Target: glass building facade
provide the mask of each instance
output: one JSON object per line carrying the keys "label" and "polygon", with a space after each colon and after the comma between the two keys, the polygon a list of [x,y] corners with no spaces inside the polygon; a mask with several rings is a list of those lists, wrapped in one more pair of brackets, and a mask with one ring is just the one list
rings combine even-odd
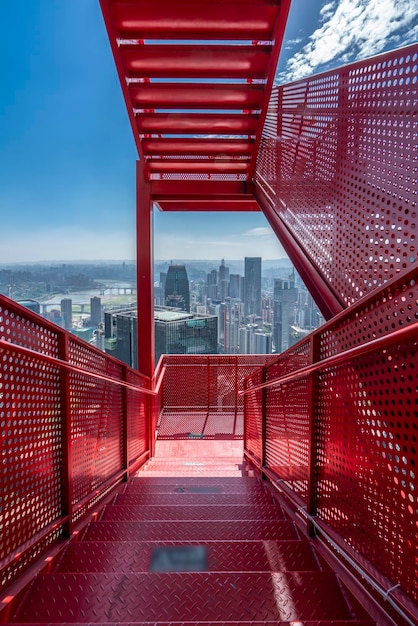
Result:
{"label": "glass building facade", "polygon": [[189,314],[179,311],[160,308],[156,308],[154,313],[155,333],[155,357],[156,363],[162,354],[217,354],[218,332],[218,320],[216,316],[210,315],[203,315]]}

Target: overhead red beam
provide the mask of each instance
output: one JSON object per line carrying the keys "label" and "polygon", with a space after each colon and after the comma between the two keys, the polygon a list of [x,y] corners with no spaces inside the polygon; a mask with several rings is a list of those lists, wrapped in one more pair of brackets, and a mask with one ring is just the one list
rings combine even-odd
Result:
{"label": "overhead red beam", "polygon": [[228,3],[206,1],[193,3],[193,12],[190,11],[190,3],[179,0],[149,2],[149,0],[137,0],[133,2],[116,2],[112,7],[113,18],[120,37],[129,39],[133,38],[142,39],[194,39],[198,40],[207,39],[235,39],[252,40],[258,38],[264,40],[270,39],[272,35],[272,28],[278,8],[276,3],[259,1],[256,5],[244,2]]}
{"label": "overhead red beam", "polygon": [[245,181],[235,180],[153,180],[150,182],[151,188],[151,199],[156,202],[160,200],[170,199],[211,198],[224,199],[222,198],[237,199],[243,196],[253,198],[253,185],[249,184]]}
{"label": "overhead red beam", "polygon": [[165,212],[198,211],[241,212],[259,212],[260,208],[257,202],[253,199],[248,199],[244,198],[236,200],[220,199],[187,199],[175,200],[167,199],[158,201],[159,208]]}
{"label": "overhead red beam", "polygon": [[204,160],[188,161],[163,159],[165,160],[148,160],[146,163],[147,170],[151,173],[174,173],[178,174],[193,173],[202,173],[207,174],[220,173],[237,174],[246,173],[249,163],[246,161],[229,161],[222,159]]}
{"label": "overhead red beam", "polygon": [[136,77],[173,78],[228,78],[261,79],[265,78],[271,47],[267,45],[251,46],[242,45],[237,46],[219,45],[202,46],[196,45],[168,45],[121,45],[119,48],[127,76],[132,78]]}
{"label": "overhead red beam", "polygon": [[142,147],[145,155],[179,155],[183,154],[204,156],[209,155],[220,155],[247,156],[251,153],[252,147],[252,142],[235,139],[207,139],[201,138],[195,139],[191,138],[183,139],[182,138],[176,139],[165,138],[161,139],[142,139]]}
{"label": "overhead red beam", "polygon": [[140,134],[178,134],[182,133],[187,134],[197,134],[201,133],[210,134],[235,134],[252,135],[255,131],[257,120],[257,115],[229,114],[209,114],[205,115],[201,114],[167,113],[157,113],[153,114],[145,114],[136,117],[137,123],[137,129]]}
{"label": "overhead red beam", "polygon": [[130,83],[128,87],[133,107],[140,109],[205,109],[256,110],[260,108],[263,98],[264,88],[263,84],[216,84],[198,85],[183,83]]}

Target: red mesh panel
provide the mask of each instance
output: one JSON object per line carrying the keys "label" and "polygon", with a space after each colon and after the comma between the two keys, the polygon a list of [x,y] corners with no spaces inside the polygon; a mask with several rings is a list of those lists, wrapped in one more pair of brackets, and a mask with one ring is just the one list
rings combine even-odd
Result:
{"label": "red mesh panel", "polygon": [[217,410],[222,411],[234,410],[236,406],[238,385],[238,381],[237,376],[238,372],[237,365],[237,359],[234,357],[228,357],[226,356],[221,359],[216,359],[216,357],[211,357],[209,368],[209,405]]}
{"label": "red mesh panel", "polygon": [[167,367],[164,380],[164,408],[172,410],[175,408],[207,408],[208,404],[208,372],[207,365],[208,361],[207,357],[190,357],[183,355],[170,355],[165,357],[165,363]]}
{"label": "red mesh panel", "polygon": [[[54,365],[39,362],[34,358],[0,348],[0,421],[2,468],[2,487],[0,499],[0,517],[1,537],[0,560],[4,559],[37,533],[41,532],[62,514],[61,495],[62,447],[60,381],[59,369]],[[44,328],[34,319],[25,319],[19,308],[0,302],[0,339],[21,345],[27,344],[34,350],[42,346],[46,353],[56,356],[58,348],[57,334],[50,328]],[[2,585],[6,584],[56,537],[58,532],[51,531],[42,542],[2,571]]]}
{"label": "red mesh panel", "polygon": [[[313,501],[317,518],[335,533],[341,544],[352,549],[374,568],[416,600],[418,596],[415,583],[418,575],[415,550],[418,543],[416,480],[417,452],[417,393],[418,389],[416,339],[402,341],[394,337],[388,348],[372,350],[368,353],[319,370],[311,391],[308,375],[266,390],[266,425],[265,464],[300,497]],[[418,317],[418,292],[417,273],[416,269],[350,308],[342,315],[316,331],[318,350],[316,357],[320,361],[397,331],[415,322]],[[266,369],[266,380],[273,380],[309,364],[309,345],[313,340],[314,335],[292,348]],[[246,396],[246,447],[259,457],[261,447],[262,391]],[[311,444],[315,465],[314,480],[309,495],[310,450]],[[313,445],[310,438],[310,420],[314,420],[315,431]],[[250,382],[254,387],[261,378],[253,375]]]}
{"label": "red mesh panel", "polygon": [[[146,450],[145,399],[141,392],[128,391],[114,383],[99,380],[81,372],[69,371],[48,358],[65,359],[65,347],[68,341],[68,359],[71,365],[112,378],[116,383],[126,375],[129,382],[143,385],[145,381],[140,375],[24,308],[0,296],[0,339],[11,344],[0,348],[0,423],[2,462],[2,490],[0,498],[0,524],[2,528],[0,555],[2,562],[2,585],[8,584],[52,543],[61,537],[63,514],[68,512],[67,491],[67,469],[63,464],[67,457],[66,420],[71,421],[71,440],[72,466],[68,471],[72,478],[73,520],[78,519],[110,487],[105,482],[123,470],[123,428],[125,404],[127,409],[128,455],[131,462]],[[35,353],[23,354],[13,350],[12,343],[31,350]]]}
{"label": "red mesh panel", "polygon": [[[261,390],[249,393],[244,396],[245,404],[244,443],[244,449],[254,457],[256,462],[261,463],[263,455],[263,435],[262,422],[263,418],[262,403],[262,399],[263,395]],[[248,390],[263,383],[263,373],[260,368],[251,374],[246,380],[245,389]]]}
{"label": "red mesh panel", "polygon": [[[128,390],[126,394],[127,410],[127,426],[128,448],[128,462],[132,463],[147,450],[147,432],[146,413],[148,400],[145,394],[134,391]],[[136,385],[143,385],[144,381],[140,375],[132,370],[127,370],[127,382]]]}
{"label": "red mesh panel", "polygon": [[267,390],[265,464],[276,474],[278,478],[286,482],[298,496],[306,500],[308,493],[309,460],[310,440],[310,401],[306,377],[285,385]]}
{"label": "red mesh panel", "polygon": [[306,255],[313,261],[339,298],[348,305],[416,263],[416,196],[415,183],[417,148],[414,140],[417,94],[417,46],[393,52],[279,88],[273,94],[270,107],[276,111],[276,132],[274,136],[271,119],[265,129],[257,166],[256,181],[291,231]]}
{"label": "red mesh panel", "polygon": [[232,410],[243,408],[243,398],[237,394],[243,387],[243,381],[251,372],[267,363],[274,361],[276,357],[272,355],[239,355],[235,356],[203,355],[164,355],[164,363],[166,370],[164,381],[164,410],[171,410],[201,409],[217,411],[221,409]]}

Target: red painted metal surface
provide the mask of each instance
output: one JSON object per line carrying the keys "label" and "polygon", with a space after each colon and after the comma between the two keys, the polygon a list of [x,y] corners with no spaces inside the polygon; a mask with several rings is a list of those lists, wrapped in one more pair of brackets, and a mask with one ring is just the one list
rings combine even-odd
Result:
{"label": "red painted metal surface", "polygon": [[[262,1],[248,0],[244,3],[230,0],[221,3],[210,1],[198,4],[180,0],[175,7],[169,2],[156,3],[152,0],[133,2],[101,0],[101,6],[145,178],[159,183],[164,197],[170,198],[170,181],[183,180],[181,198],[188,194],[187,189],[192,190],[194,195],[203,195],[201,183],[217,180],[240,181],[239,194],[243,199],[246,194],[245,183],[251,181],[289,8],[290,0]],[[241,210],[258,210],[257,203],[244,203]],[[216,199],[217,189],[213,186],[206,203]],[[200,203],[196,202],[194,209],[202,210]]]}
{"label": "red painted metal surface", "polygon": [[[278,363],[266,367],[266,377],[269,382],[286,377],[286,384],[266,387],[266,411],[260,416],[259,404],[252,396],[262,391],[249,391],[246,402],[246,445],[253,460],[260,459],[261,440],[260,423],[266,421],[265,464],[271,478],[277,478],[297,505],[308,506],[315,515],[315,523],[321,527],[385,588],[398,585],[399,603],[404,603],[400,592],[417,599],[415,550],[418,543],[417,490],[416,407],[417,372],[416,363],[417,268],[413,268],[403,278],[393,280],[321,328],[307,341],[302,342],[279,357]],[[315,385],[308,387],[309,374],[300,377],[298,370],[309,364],[309,344],[314,340],[316,344]],[[247,383],[247,391],[259,383],[261,374],[255,373]]]}
{"label": "red painted metal surface", "polygon": [[[243,410],[243,400],[238,392],[243,389],[243,380],[253,371],[266,363],[276,360],[273,355],[241,355],[237,356],[225,355],[164,355],[166,370],[163,389],[164,397],[164,411],[170,412],[179,411],[187,411],[188,416],[186,420],[190,421],[190,413],[196,410],[196,418],[199,422],[199,428],[206,412],[214,413],[221,412],[225,419],[227,413],[234,414]],[[226,433],[233,432],[228,429]]]}
{"label": "red painted metal surface", "polygon": [[[207,624],[232,623],[282,624],[288,626],[296,620],[317,626],[341,625],[348,621],[362,626],[374,624],[348,590],[343,588],[328,566],[313,550],[308,541],[299,539],[295,526],[278,505],[244,507],[234,502],[247,493],[249,484],[261,498],[267,493],[258,479],[193,478],[185,481],[190,488],[218,487],[228,499],[227,504],[192,507],[183,501],[184,493],[177,491],[174,495],[178,502],[173,506],[170,493],[159,494],[164,498],[158,507],[149,503],[161,479],[148,479],[142,470],[134,481],[127,485],[124,496],[128,500],[140,493],[146,505],[128,508],[125,504],[117,504],[121,496],[105,508],[101,521],[93,521],[83,535],[77,537],[50,567],[48,572],[38,576],[25,596],[13,604],[9,613],[9,623],[123,623],[182,623],[195,624],[202,620]],[[125,518],[128,510],[133,522],[102,521],[105,518]],[[166,521],[153,521],[158,510],[166,512]],[[273,508],[279,519],[271,520]]]}
{"label": "red painted metal surface", "polygon": [[[72,524],[85,515],[122,476],[126,469],[126,462],[132,467],[147,450],[145,435],[145,395],[140,391],[145,379],[138,373],[7,298],[0,296],[0,357],[1,367],[0,390],[0,420],[2,452],[2,498],[0,514],[2,529],[0,560],[3,588],[30,565],[36,558],[71,530]],[[130,385],[123,399],[125,378]],[[127,440],[127,459],[124,453],[124,440]]]}
{"label": "red painted metal surface", "polygon": [[374,289],[417,263],[416,238],[417,233],[415,176],[416,144],[417,69],[418,47],[414,45],[288,85],[274,88],[258,158],[255,178],[260,194],[269,205],[269,220],[288,251],[316,300],[325,300],[315,281],[316,275],[328,284],[329,298],[346,307]]}

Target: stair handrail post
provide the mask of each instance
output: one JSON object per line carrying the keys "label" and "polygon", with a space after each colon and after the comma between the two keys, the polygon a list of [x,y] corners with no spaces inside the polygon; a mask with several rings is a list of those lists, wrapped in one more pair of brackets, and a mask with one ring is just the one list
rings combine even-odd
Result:
{"label": "stair handrail post", "polygon": [[[309,416],[309,440],[308,463],[308,486],[307,511],[310,517],[314,517],[317,511],[318,489],[317,470],[318,452],[317,448],[319,423],[318,417],[319,413],[319,382],[320,370],[315,370],[309,374],[308,386]],[[320,332],[313,332],[310,338],[310,365],[317,363],[320,359],[320,344],[321,336]],[[307,531],[310,536],[314,536],[315,532],[315,527],[308,519],[307,524]]]}
{"label": "stair handrail post", "polygon": [[[129,455],[128,432],[129,428],[128,421],[129,404],[128,391],[126,387],[122,387],[122,430],[121,434],[122,440],[122,469],[125,471],[123,479],[126,483],[129,479]],[[121,377],[124,382],[128,382],[127,367],[125,364],[122,369],[122,373]]]}
{"label": "stair handrail post", "polygon": [[[67,520],[63,527],[63,533],[65,537],[70,537],[72,533],[73,521],[73,484],[72,461],[72,430],[71,389],[70,372],[65,368],[60,368],[60,386],[61,396],[60,400],[61,412],[62,452],[63,456],[62,460],[61,477],[61,492],[63,515],[67,517]],[[59,358],[65,362],[69,362],[69,336],[67,332],[62,331],[57,334],[58,340],[58,344]]]}
{"label": "stair handrail post", "polygon": [[[262,395],[261,402],[261,469],[267,467],[266,451],[267,435],[267,398],[268,388],[263,387],[261,391]],[[265,364],[262,368],[262,383],[267,382],[267,367]]]}

